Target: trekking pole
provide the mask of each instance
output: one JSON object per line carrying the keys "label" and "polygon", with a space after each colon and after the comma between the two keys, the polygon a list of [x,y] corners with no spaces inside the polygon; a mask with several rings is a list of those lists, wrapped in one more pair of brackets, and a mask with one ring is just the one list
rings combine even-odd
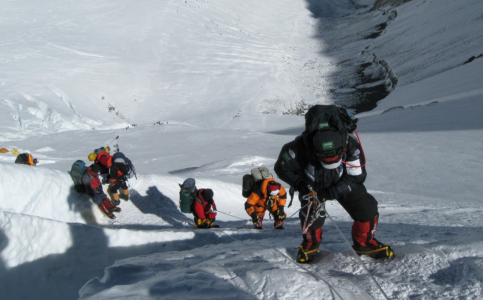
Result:
{"label": "trekking pole", "polygon": [[372,280],[373,280],[380,291],[383,295],[386,300],[389,300],[388,296],[386,294],[382,288],[369,271],[365,265],[362,260],[350,244],[345,237],[342,232],[337,225],[330,215],[329,215],[327,211],[326,210],[326,214],[332,222],[346,243],[352,251],[353,253],[356,257],[359,262],[365,270],[369,275]]}

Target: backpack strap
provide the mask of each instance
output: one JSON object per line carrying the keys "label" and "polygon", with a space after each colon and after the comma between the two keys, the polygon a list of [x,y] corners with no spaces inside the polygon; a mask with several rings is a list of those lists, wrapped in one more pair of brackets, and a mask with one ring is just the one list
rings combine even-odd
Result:
{"label": "backpack strap", "polygon": [[204,207],[205,207],[205,205],[202,199],[201,192],[205,190],[206,189],[201,189],[196,191],[196,194],[194,194],[194,203],[195,201],[199,203]]}
{"label": "backpack strap", "polygon": [[262,190],[262,186],[263,180],[261,181],[255,181],[253,190],[251,191],[256,194],[261,198],[265,198],[264,197]]}
{"label": "backpack strap", "polygon": [[294,196],[294,192],[295,192],[294,188],[291,186],[289,190],[289,194],[291,198],[291,199],[289,203],[288,207],[291,207],[293,200]]}
{"label": "backpack strap", "polygon": [[81,178],[82,182],[85,186],[87,186],[91,187],[91,183],[92,179],[88,171],[89,169],[90,168],[86,168],[83,173]]}
{"label": "backpack strap", "polygon": [[352,133],[348,133],[347,131],[345,144],[342,151],[347,152],[347,146],[349,142],[349,139],[352,138],[359,143],[359,141]]}

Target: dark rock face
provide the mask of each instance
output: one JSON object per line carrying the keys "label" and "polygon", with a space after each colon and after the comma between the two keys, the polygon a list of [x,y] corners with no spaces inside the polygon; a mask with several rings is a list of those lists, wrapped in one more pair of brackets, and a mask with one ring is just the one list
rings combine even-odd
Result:
{"label": "dark rock face", "polygon": [[371,9],[370,11],[373,11],[385,6],[397,7],[412,0],[377,0],[374,5]]}

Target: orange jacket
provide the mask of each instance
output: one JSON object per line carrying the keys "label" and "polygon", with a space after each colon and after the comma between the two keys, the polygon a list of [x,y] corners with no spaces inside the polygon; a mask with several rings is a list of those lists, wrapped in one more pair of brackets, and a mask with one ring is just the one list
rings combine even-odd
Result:
{"label": "orange jacket", "polygon": [[[247,200],[245,204],[245,208],[249,216],[254,212],[257,212],[257,214],[265,213],[265,210],[269,209],[271,212],[275,212],[278,208],[278,206],[285,206],[287,197],[286,192],[283,186],[272,178],[268,178],[263,180],[260,187],[256,187]],[[279,193],[272,205],[270,206],[268,187],[269,182],[270,182],[279,186]]]}

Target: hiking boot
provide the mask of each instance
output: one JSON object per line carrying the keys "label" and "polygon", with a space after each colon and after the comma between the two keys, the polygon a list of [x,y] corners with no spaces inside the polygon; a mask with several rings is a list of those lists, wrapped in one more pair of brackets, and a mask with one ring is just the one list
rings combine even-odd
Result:
{"label": "hiking boot", "polygon": [[274,225],[274,229],[284,230],[282,229],[284,229],[283,224],[283,222],[281,221],[275,221]]}
{"label": "hiking boot", "polygon": [[103,204],[102,204],[98,206],[101,211],[102,212],[108,217],[111,219],[115,219],[116,218],[112,213],[112,212],[107,209]]}
{"label": "hiking boot", "polygon": [[112,212],[115,212],[120,213],[121,212],[121,208],[116,206],[117,207],[115,207],[108,209]]}
{"label": "hiking boot", "polygon": [[376,259],[385,258],[389,258],[394,256],[394,253],[391,247],[380,242],[375,239],[373,239],[364,246],[360,245],[354,245],[353,248],[358,255],[366,255]]}
{"label": "hiking boot", "polygon": [[126,201],[130,200],[129,199],[129,190],[127,189],[123,190],[125,189],[122,189],[122,193],[119,194],[120,198]]}
{"label": "hiking boot", "polygon": [[275,221],[273,224],[273,229],[286,229],[284,228],[283,227],[283,221]]}
{"label": "hiking boot", "polygon": [[310,262],[313,258],[315,254],[318,250],[318,248],[310,250],[304,249],[301,245],[297,256],[297,262],[302,263],[306,263]]}
{"label": "hiking boot", "polygon": [[115,200],[117,199],[113,199],[112,202],[115,206],[119,206],[121,202],[119,199]]}
{"label": "hiking boot", "polygon": [[254,229],[258,229],[261,230],[262,228],[262,221],[263,223],[262,219],[258,219],[258,221],[257,222],[253,222],[254,228]]}
{"label": "hiking boot", "polygon": [[103,206],[110,212],[121,212],[121,208],[117,207],[109,198],[106,198],[103,203]]}

